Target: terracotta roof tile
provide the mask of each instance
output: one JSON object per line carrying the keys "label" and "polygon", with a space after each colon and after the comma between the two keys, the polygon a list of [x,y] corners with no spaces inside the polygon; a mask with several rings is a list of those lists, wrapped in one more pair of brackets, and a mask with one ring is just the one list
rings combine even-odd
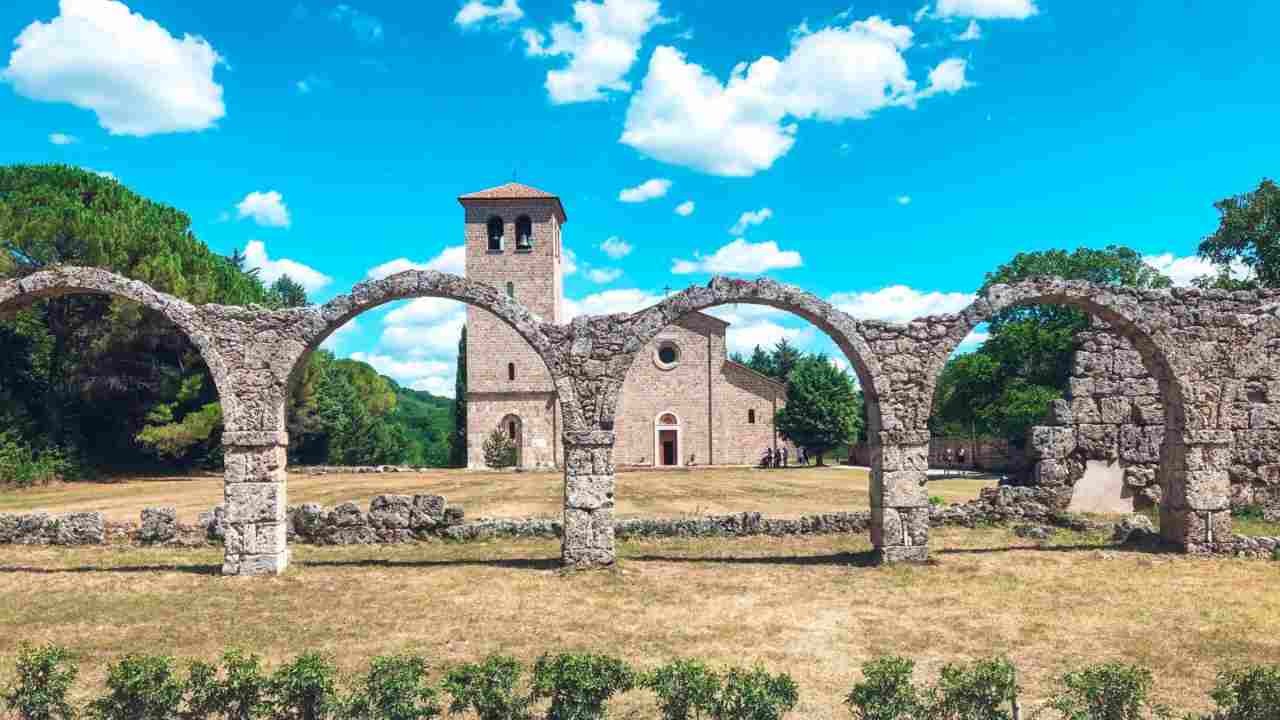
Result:
{"label": "terracotta roof tile", "polygon": [[464,204],[468,200],[539,199],[555,200],[562,222],[567,221],[567,216],[559,197],[555,195],[533,187],[519,183],[512,182],[498,186],[459,196],[458,200]]}

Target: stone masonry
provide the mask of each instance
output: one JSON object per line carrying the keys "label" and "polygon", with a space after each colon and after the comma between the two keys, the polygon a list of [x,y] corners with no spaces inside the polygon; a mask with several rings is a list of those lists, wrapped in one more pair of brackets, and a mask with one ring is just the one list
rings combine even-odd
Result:
{"label": "stone masonry", "polygon": [[[1166,420],[1160,453],[1161,535],[1189,552],[1217,552],[1235,549],[1230,517],[1230,467],[1280,430],[1280,293],[1176,290],[1138,291],[1048,278],[992,287],[961,313],[921,318],[904,325],[857,320],[805,290],[766,279],[750,281],[717,277],[705,286],[691,287],[637,313],[575,318],[565,325],[543,321],[498,287],[434,271],[408,271],[361,285],[321,306],[277,310],[190,304],[97,268],[58,267],[0,283],[0,318],[40,298],[79,293],[105,294],[152,307],[185,331],[203,355],[219,392],[225,423],[225,575],[279,574],[288,565],[284,415],[289,378],[321,342],[356,315],[394,300],[427,297],[456,300],[488,311],[513,330],[545,364],[560,404],[565,479],[562,560],[569,567],[607,566],[614,562],[614,426],[622,384],[644,348],[666,328],[686,314],[730,303],[760,304],[790,311],[814,323],[840,346],[860,380],[867,401],[872,453],[870,532],[880,561],[926,560],[930,514],[924,484],[930,438],[927,423],[936,380],[949,354],[975,326],[1008,307],[1044,303],[1073,306],[1098,317],[1131,343],[1157,384]],[[1045,477],[1063,477],[1069,470],[1046,460],[1038,471]],[[1275,467],[1259,461],[1250,470],[1266,476]]]}

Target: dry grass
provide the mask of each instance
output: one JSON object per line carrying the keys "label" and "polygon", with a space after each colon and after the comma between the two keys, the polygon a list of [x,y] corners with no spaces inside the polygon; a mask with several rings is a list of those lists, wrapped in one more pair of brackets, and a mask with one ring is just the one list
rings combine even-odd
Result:
{"label": "dry grass", "polygon": [[[667,471],[622,471],[617,476],[618,515],[658,517],[748,511],[759,511],[782,517],[844,509],[865,509],[869,505],[867,472],[844,467],[763,470],[748,468],[707,468]],[[470,517],[556,517],[562,512],[563,478],[561,473],[504,473],[437,470],[415,473],[305,475],[291,474],[288,484],[289,503],[317,502],[327,506],[350,500],[366,505],[370,497],[384,493],[436,493],[463,507]],[[176,506],[181,521],[190,522],[222,500],[223,484],[220,474],[188,477],[122,479],[111,483],[72,483],[0,493],[0,513],[45,509],[58,512],[100,510],[112,521],[136,520],[142,506]],[[991,481],[952,479],[930,482],[930,493],[950,502],[972,499]]]}
{"label": "dry grass", "polygon": [[[1275,563],[1160,555],[1103,547],[1101,538],[1063,534],[1041,549],[1000,529],[936,531],[935,565],[871,568],[853,553],[869,549],[865,537],[624,542],[618,571],[568,574],[557,571],[558,544],[551,541],[499,541],[469,544],[433,543],[410,547],[294,548],[294,565],[284,577],[247,579],[217,577],[220,550],[0,548],[0,667],[8,668],[20,640],[64,642],[85,659],[81,691],[99,688],[106,659],[130,650],[212,659],[227,645],[239,645],[277,662],[308,649],[331,652],[346,673],[358,669],[374,654],[404,651],[424,653],[437,667],[502,651],[530,661],[543,651],[578,649],[614,653],[647,668],[678,655],[702,657],[719,664],[755,664],[792,673],[803,691],[797,718],[845,718],[840,703],[863,661],[882,653],[900,653],[920,660],[919,677],[933,678],[942,663],[1004,652],[1018,664],[1028,700],[1043,697],[1049,678],[1075,665],[1113,659],[1151,666],[1162,698],[1180,708],[1202,708],[1216,668],[1229,661],[1280,662],[1280,594]],[[634,692],[617,704],[618,717],[654,717],[648,693]]]}

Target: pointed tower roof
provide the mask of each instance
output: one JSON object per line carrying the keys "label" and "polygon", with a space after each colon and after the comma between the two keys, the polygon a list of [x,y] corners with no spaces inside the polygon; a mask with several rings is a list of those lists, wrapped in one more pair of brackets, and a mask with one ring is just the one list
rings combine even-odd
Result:
{"label": "pointed tower roof", "polygon": [[504,200],[520,200],[533,199],[554,201],[558,212],[561,224],[567,223],[567,215],[558,196],[520,183],[512,182],[498,186],[459,196],[458,201],[465,206],[471,201]]}

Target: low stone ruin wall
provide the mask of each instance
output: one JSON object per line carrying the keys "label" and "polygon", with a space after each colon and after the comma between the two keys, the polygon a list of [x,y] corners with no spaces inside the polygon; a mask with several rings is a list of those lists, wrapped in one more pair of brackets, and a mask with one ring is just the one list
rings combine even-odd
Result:
{"label": "low stone ruin wall", "polygon": [[[534,518],[483,518],[467,521],[462,507],[452,506],[440,495],[379,495],[372,498],[367,512],[351,501],[329,508],[312,503],[288,507],[287,530],[290,542],[320,545],[360,545],[395,544],[437,540],[469,541],[499,538],[559,538],[564,530],[560,519]],[[0,544],[57,545],[95,545],[118,541],[147,545],[199,546],[213,544],[242,544],[244,539],[229,536],[222,505],[202,515],[196,525],[179,524],[173,507],[144,508],[139,523],[105,523],[101,512],[51,514],[40,512],[17,515],[0,513]],[[1159,540],[1145,516],[1126,517],[1117,523],[1101,523],[1061,510],[1060,493],[1050,488],[1003,486],[983,489],[977,499],[964,503],[931,506],[929,520],[931,527],[974,527],[990,525],[1013,525],[1020,536],[1044,540],[1056,529],[1113,531],[1116,541]],[[861,511],[815,514],[792,518],[772,518],[758,512],[679,518],[638,518],[614,520],[616,538],[792,536],[868,533],[871,514]],[[1252,557],[1273,557],[1280,539],[1236,536],[1231,554]]]}

